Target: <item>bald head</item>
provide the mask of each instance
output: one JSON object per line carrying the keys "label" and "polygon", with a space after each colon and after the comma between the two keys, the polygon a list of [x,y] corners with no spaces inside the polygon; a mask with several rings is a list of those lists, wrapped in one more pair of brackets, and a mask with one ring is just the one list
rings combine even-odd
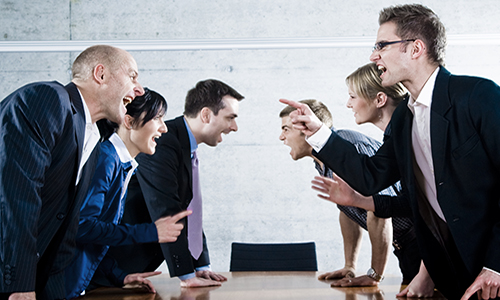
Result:
{"label": "bald head", "polygon": [[107,45],[95,45],[84,50],[75,60],[72,67],[72,73],[73,79],[81,80],[84,81],[90,78],[94,69],[97,65],[101,64],[113,71],[123,63],[125,57],[130,56],[129,53],[121,49]]}

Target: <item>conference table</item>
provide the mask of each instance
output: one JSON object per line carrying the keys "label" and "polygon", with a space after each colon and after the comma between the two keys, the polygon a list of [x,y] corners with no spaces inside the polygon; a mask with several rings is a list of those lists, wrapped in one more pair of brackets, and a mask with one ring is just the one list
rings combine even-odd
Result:
{"label": "conference table", "polygon": [[[229,299],[233,300],[300,299],[356,300],[373,299],[377,300],[388,299],[396,299],[396,294],[401,290],[400,277],[388,277],[377,287],[359,287],[333,288],[329,285],[332,281],[321,281],[316,278],[321,272],[225,272],[220,273],[229,279],[218,287],[194,288],[181,288],[179,279],[170,277],[163,274],[150,278],[157,291],[156,295],[139,290],[114,288],[99,288],[89,292],[84,296],[77,298],[81,300],[102,299],[116,300],[120,299],[125,300],[224,300]],[[435,294],[435,297],[426,299],[446,299]]]}

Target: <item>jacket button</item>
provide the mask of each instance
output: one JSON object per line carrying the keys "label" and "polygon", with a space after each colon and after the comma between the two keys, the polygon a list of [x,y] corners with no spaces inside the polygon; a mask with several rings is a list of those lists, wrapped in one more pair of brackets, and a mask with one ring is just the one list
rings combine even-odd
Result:
{"label": "jacket button", "polygon": [[10,285],[11,284],[11,280],[6,279],[5,281],[4,281],[6,285]]}
{"label": "jacket button", "polygon": [[56,219],[63,220],[65,216],[63,213],[58,213],[56,217],[58,218]]}
{"label": "jacket button", "polygon": [[11,275],[10,274],[6,274],[4,277],[5,279],[10,280],[11,279]]}

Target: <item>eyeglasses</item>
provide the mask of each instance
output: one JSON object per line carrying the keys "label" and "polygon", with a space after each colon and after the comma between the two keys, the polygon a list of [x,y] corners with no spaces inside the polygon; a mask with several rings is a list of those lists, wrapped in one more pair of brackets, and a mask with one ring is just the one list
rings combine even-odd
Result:
{"label": "eyeglasses", "polygon": [[392,44],[408,42],[413,42],[417,39],[407,39],[405,40],[394,41],[386,42],[379,42],[374,45],[373,50],[374,51],[380,51],[387,46]]}

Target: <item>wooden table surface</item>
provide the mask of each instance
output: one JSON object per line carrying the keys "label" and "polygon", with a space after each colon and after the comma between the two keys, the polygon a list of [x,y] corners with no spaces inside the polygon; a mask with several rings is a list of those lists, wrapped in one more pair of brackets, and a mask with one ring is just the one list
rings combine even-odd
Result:
{"label": "wooden table surface", "polygon": [[[311,299],[318,300],[325,299],[332,300],[343,299],[348,300],[381,299],[396,299],[395,295],[401,290],[400,277],[388,277],[377,287],[364,287],[334,288],[330,287],[331,281],[318,281],[317,276],[322,272],[236,272],[226,273],[221,274],[227,277],[228,281],[223,283],[221,287],[195,288],[181,288],[179,279],[171,278],[167,275],[159,275],[151,278],[158,294],[151,294],[137,291],[114,288],[101,288],[90,292],[86,295],[77,299],[82,300],[98,299],[147,300],[219,300],[223,299],[232,300],[299,299]],[[428,298],[429,299],[445,299],[441,297]]]}

